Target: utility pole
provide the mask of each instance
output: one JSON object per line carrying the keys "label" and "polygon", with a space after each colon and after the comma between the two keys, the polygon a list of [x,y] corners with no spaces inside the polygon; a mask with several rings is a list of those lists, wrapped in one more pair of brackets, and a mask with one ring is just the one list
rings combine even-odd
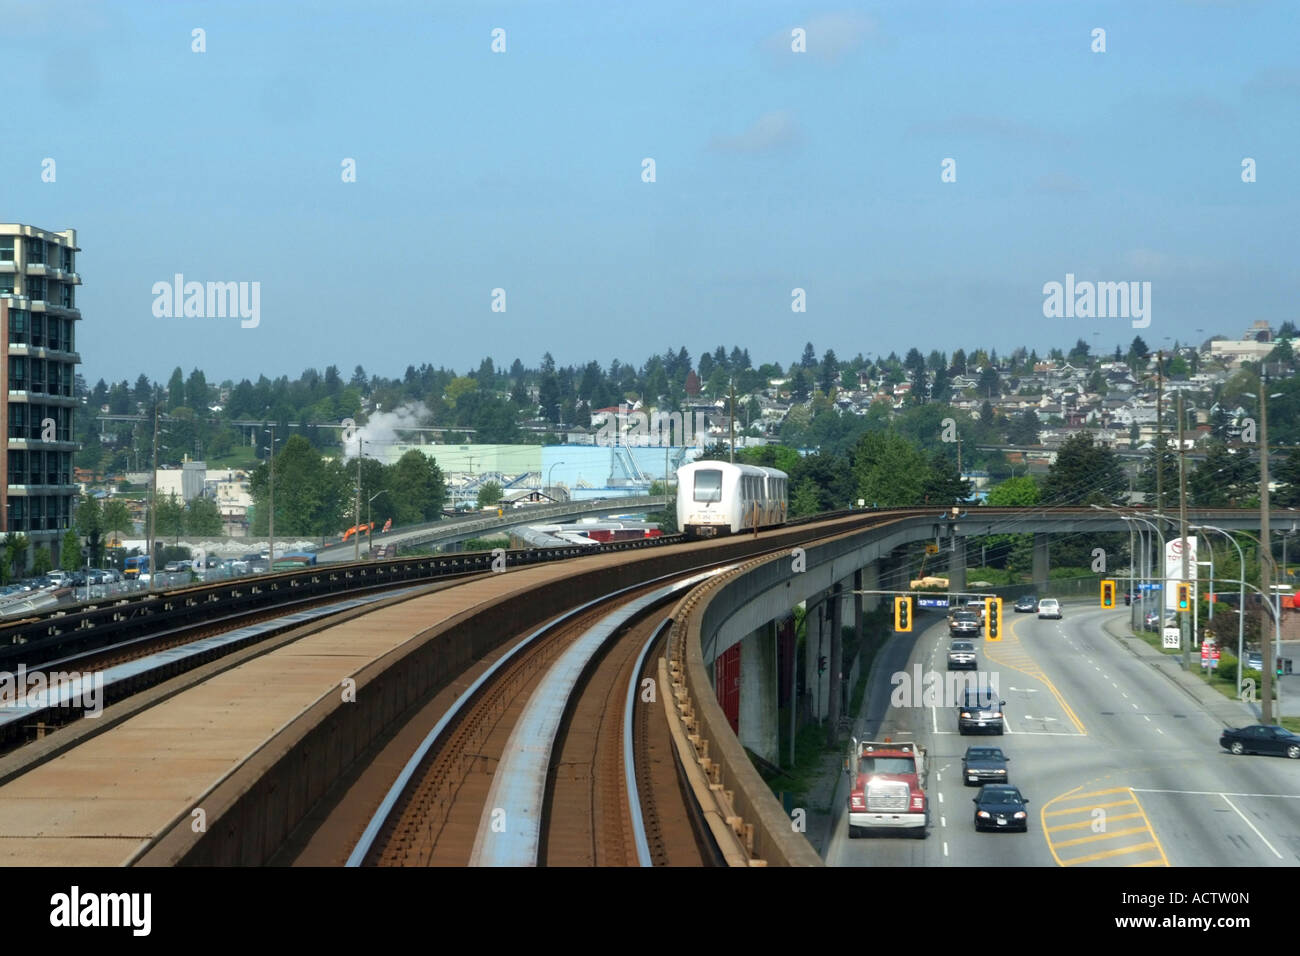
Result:
{"label": "utility pole", "polygon": [[[1261,514],[1261,588],[1267,604],[1273,601],[1273,575],[1269,513],[1270,503],[1269,486],[1267,413],[1268,391],[1267,366],[1261,362],[1260,391],[1260,432],[1261,452],[1260,457],[1261,477],[1260,492]],[[1273,725],[1273,696],[1274,650],[1267,627],[1261,626],[1262,725]],[[1276,621],[1278,610],[1274,605],[1270,610]]]}
{"label": "utility pole", "polygon": [[154,589],[157,572],[155,565],[156,558],[155,553],[157,488],[158,458],[158,406],[155,400],[154,415],[154,423],[152,445],[152,472],[150,484],[150,491],[151,497],[149,515],[149,591]]}
{"label": "utility pole", "polygon": [[730,390],[730,410],[729,421],[730,443],[730,454],[729,461],[734,464],[735,452],[735,397],[734,380],[732,380]]}
{"label": "utility pole", "polygon": [[1164,450],[1162,427],[1162,415],[1163,411],[1162,398],[1162,384],[1163,350],[1158,352],[1157,373],[1157,392],[1156,469],[1157,488],[1156,493],[1156,509],[1157,521],[1163,513],[1163,456]]}
{"label": "utility pole", "polygon": [[361,485],[361,464],[364,441],[358,438],[357,475],[354,504],[354,561],[359,561],[359,540],[360,536],[359,525],[359,505]]}
{"label": "utility pole", "polygon": [[269,429],[270,435],[270,443],[268,455],[269,473],[268,540],[268,573],[274,569],[274,453],[275,439],[274,434],[275,426],[271,425]]}
{"label": "utility pole", "polygon": [[[1180,389],[1177,398],[1179,458],[1179,517],[1181,552],[1181,580],[1185,585],[1190,583],[1189,572],[1187,502],[1185,456],[1183,394]],[[1188,615],[1185,611],[1180,614],[1180,627],[1184,669],[1190,671],[1190,647],[1195,635],[1188,635]],[[1193,591],[1192,600],[1197,601],[1197,595]]]}

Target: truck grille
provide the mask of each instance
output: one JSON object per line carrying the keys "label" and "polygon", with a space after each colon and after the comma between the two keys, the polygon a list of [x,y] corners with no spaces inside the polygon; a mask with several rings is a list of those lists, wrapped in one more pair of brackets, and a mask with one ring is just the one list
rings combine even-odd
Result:
{"label": "truck grille", "polygon": [[908,811],[910,791],[907,783],[887,781],[870,783],[867,792],[867,809],[871,812],[897,812]]}

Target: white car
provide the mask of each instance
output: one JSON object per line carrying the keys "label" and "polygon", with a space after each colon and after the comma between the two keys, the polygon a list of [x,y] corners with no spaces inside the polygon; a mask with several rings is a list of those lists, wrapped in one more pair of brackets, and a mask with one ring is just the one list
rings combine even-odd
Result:
{"label": "white car", "polygon": [[1048,598],[1040,600],[1038,607],[1038,618],[1042,619],[1048,618],[1062,620],[1061,606],[1058,600]]}

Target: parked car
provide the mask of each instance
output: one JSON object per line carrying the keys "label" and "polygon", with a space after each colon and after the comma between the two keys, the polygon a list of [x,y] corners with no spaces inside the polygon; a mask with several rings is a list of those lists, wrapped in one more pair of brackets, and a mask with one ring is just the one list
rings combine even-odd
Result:
{"label": "parked car", "polygon": [[1235,755],[1239,755],[1249,753],[1286,756],[1292,759],[1300,759],[1300,736],[1279,726],[1252,725],[1240,728],[1228,728],[1224,730],[1219,741],[1220,745]]}
{"label": "parked car", "polygon": [[1038,598],[1034,595],[1026,595],[1016,600],[1014,608],[1015,612],[1024,612],[1033,613],[1038,610]]}
{"label": "parked car", "polygon": [[1263,665],[1262,652],[1258,651],[1247,651],[1246,666],[1251,669],[1262,671]]}
{"label": "parked car", "polygon": [[1046,598],[1039,601],[1037,612],[1039,619],[1062,619],[1062,615],[1060,603],[1057,599]]}
{"label": "parked car", "polygon": [[1028,814],[1026,808],[1029,801],[1023,797],[1017,787],[1004,784],[985,784],[972,802],[975,804],[974,823],[976,831],[987,829],[1006,829],[1027,831]]}

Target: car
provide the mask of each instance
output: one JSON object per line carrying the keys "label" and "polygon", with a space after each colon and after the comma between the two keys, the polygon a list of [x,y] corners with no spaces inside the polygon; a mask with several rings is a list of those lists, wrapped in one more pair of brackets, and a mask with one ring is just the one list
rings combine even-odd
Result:
{"label": "car", "polygon": [[958,707],[958,719],[959,733],[981,732],[1005,734],[1005,723],[1002,709],[1006,702],[998,699],[996,693],[987,688],[968,688],[964,690],[963,699]]}
{"label": "car", "polygon": [[948,652],[947,665],[947,670],[968,669],[973,670],[977,668],[975,646],[971,641],[953,640]]}
{"label": "car", "polygon": [[1262,653],[1258,651],[1248,651],[1246,658],[1246,668],[1262,671],[1263,665]]}
{"label": "car", "polygon": [[1057,599],[1046,598],[1041,600],[1038,605],[1037,612],[1039,619],[1049,618],[1058,620],[1062,619],[1062,615],[1060,603]]}
{"label": "car", "polygon": [[977,796],[971,799],[975,806],[974,823],[976,830],[995,829],[1017,830],[1027,832],[1028,815],[1026,808],[1030,801],[1023,797],[1017,787],[1006,784],[983,784]]}
{"label": "car", "polygon": [[1300,736],[1280,726],[1270,725],[1252,725],[1239,728],[1225,728],[1219,742],[1221,747],[1236,755],[1249,753],[1286,756],[1292,759],[1300,759]]}
{"label": "car", "polygon": [[1000,748],[981,746],[969,746],[962,758],[962,773],[967,785],[986,782],[1008,783],[1008,771],[1007,764],[1010,758],[1004,755]]}
{"label": "car", "polygon": [[171,573],[179,572],[190,569],[190,562],[186,561],[178,560],[167,562],[163,571]]}
{"label": "car", "polygon": [[1158,629],[1160,620],[1160,613],[1155,610],[1150,610],[1145,613],[1144,618],[1144,628],[1150,631],[1154,631]]}
{"label": "car", "polygon": [[950,626],[950,636],[964,635],[969,636],[978,636],[982,630],[982,620],[979,614],[963,609],[953,614]]}
{"label": "car", "polygon": [[1038,610],[1038,598],[1034,595],[1026,595],[1018,599],[1015,603],[1014,608],[1015,612],[1022,612],[1033,613]]}

